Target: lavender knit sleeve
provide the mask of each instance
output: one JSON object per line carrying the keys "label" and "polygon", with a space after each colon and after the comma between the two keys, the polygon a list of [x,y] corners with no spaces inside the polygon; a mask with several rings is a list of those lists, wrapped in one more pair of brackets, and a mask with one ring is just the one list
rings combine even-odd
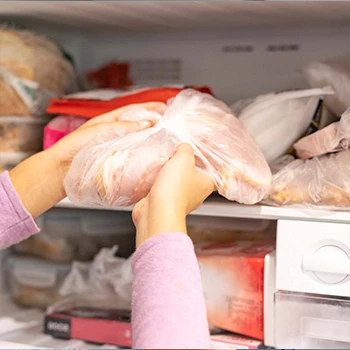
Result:
{"label": "lavender knit sleeve", "polygon": [[8,172],[0,173],[0,249],[6,248],[25,239],[39,231],[39,229],[32,217],[23,206],[19,196],[13,186]]}

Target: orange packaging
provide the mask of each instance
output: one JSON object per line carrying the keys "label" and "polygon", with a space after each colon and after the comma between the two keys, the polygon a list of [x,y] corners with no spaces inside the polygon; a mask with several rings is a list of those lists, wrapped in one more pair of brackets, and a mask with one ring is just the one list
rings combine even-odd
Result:
{"label": "orange packaging", "polygon": [[209,324],[220,328],[226,330],[258,339],[264,340],[264,264],[265,256],[275,249],[275,242],[269,241],[260,242],[248,241],[240,241],[232,243],[203,243],[196,246],[196,253],[200,268]]}

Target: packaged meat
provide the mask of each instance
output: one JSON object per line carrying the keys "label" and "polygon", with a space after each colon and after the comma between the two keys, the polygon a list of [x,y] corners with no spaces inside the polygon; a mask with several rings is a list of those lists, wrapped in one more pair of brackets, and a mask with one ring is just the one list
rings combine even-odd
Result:
{"label": "packaged meat", "polygon": [[160,169],[172,156],[180,143],[188,143],[193,147],[196,158],[196,165],[212,178],[219,193],[228,199],[247,204],[253,204],[261,200],[269,190],[271,178],[270,170],[260,150],[239,120],[232,115],[229,108],[223,103],[210,95],[189,89],[183,91],[170,101],[163,115],[138,107],[127,109],[119,120],[140,120],[144,119],[156,121],[155,125],[148,129],[122,136],[115,130],[99,135],[81,151],[75,157],[65,180],[65,187],[68,197],[72,202],[80,205],[110,207],[127,206],[135,203],[147,195]]}
{"label": "packaged meat", "polygon": [[135,229],[129,212],[110,212],[89,210],[67,209],[53,209],[44,214],[36,220],[41,232],[13,246],[14,251],[20,254],[27,254],[51,261],[62,263],[68,263],[74,260],[85,261],[92,260],[95,255],[104,247],[111,247],[118,244],[118,256],[127,257],[133,253],[135,245]]}
{"label": "packaged meat", "polygon": [[232,110],[238,112],[238,117],[246,127],[248,131],[261,149],[265,157],[269,164],[281,156],[285,154],[295,141],[299,139],[306,131],[310,124],[319,105],[319,101],[323,96],[333,94],[333,90],[329,88],[288,91],[277,93],[272,93],[259,96],[255,99],[244,102],[240,101],[236,104],[231,106]]}
{"label": "packaged meat", "polygon": [[265,257],[274,250],[274,241],[264,240],[266,241],[239,241],[231,243],[201,243],[195,246],[195,250],[197,257],[200,269],[207,314],[209,324],[228,331],[244,335],[258,339],[264,339],[264,279]]}
{"label": "packaged meat", "polygon": [[294,145],[298,157],[303,159],[312,158],[324,154],[336,152],[350,148],[350,108],[345,112],[344,112],[339,122],[334,123],[316,132],[301,139],[296,143]]}
{"label": "packaged meat", "polygon": [[336,94],[325,97],[325,103],[333,113],[340,117],[343,112],[350,107],[350,54],[348,54],[337,58],[323,62],[315,61],[308,64],[302,69],[302,73],[312,88],[320,88],[326,86],[331,86]]}
{"label": "packaged meat", "polygon": [[78,117],[72,116],[66,116],[62,115],[54,118],[45,126],[44,131],[44,150],[50,147],[57,142],[62,138],[77,129],[87,121],[85,118]]}
{"label": "packaged meat", "polygon": [[44,125],[47,123],[47,119],[43,119],[27,117],[0,117],[0,152],[8,153],[25,152],[29,152],[33,153],[42,150]]}
{"label": "packaged meat", "polygon": [[0,94],[2,97],[0,100],[0,115],[41,115],[47,106],[49,98],[59,96],[66,92],[75,80],[73,67],[59,47],[51,40],[43,36],[30,31],[11,28],[3,26],[0,29],[0,45],[1,49],[0,64]]}
{"label": "packaged meat", "polygon": [[45,308],[60,298],[59,291],[61,285],[70,270],[70,265],[58,265],[35,259],[15,256],[13,255],[6,258],[6,272],[8,283],[10,293],[15,301],[21,305],[29,307],[34,307]]}
{"label": "packaged meat", "polygon": [[350,204],[350,150],[345,150],[338,153],[331,154],[313,158],[308,160],[297,159],[290,163],[275,174],[273,176],[272,184],[269,196],[264,202],[268,204],[277,205],[283,205],[294,204],[331,207],[331,208],[349,210]]}
{"label": "packaged meat", "polygon": [[[186,88],[185,86],[177,87],[169,87],[165,86],[164,87],[137,89],[127,93],[122,90],[102,89],[69,95],[61,99],[53,99],[47,110],[50,114],[60,114],[80,116],[82,117],[91,118],[131,104],[135,104],[149,102],[166,102],[175,96]],[[211,90],[206,87],[193,87],[194,90],[206,93],[212,94]]]}

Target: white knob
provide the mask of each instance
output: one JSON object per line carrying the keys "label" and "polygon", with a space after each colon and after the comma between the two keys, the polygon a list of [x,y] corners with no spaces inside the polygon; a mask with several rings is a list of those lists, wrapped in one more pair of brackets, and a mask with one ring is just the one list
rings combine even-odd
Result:
{"label": "white knob", "polygon": [[312,272],[316,279],[324,283],[331,284],[336,284],[340,283],[346,279],[350,274],[350,258],[348,254],[341,248],[337,246],[333,245],[325,246],[320,248],[312,254],[304,256],[303,259],[302,266],[304,271]]}

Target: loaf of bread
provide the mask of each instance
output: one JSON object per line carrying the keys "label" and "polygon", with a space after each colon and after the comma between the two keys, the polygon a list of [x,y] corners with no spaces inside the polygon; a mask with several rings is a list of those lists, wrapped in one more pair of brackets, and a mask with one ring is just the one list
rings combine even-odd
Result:
{"label": "loaf of bread", "polygon": [[62,95],[72,83],[74,75],[74,70],[72,65],[66,58],[58,46],[52,41],[45,37],[29,31],[13,29],[5,27],[0,27],[0,46],[1,50],[0,59],[0,71],[4,72],[8,74],[7,79],[0,73],[0,115],[26,115],[31,114],[31,109],[19,93],[18,81],[16,88],[13,80],[14,78],[32,82],[34,88],[43,90],[52,95],[51,97]]}
{"label": "loaf of bread", "polygon": [[297,159],[289,164],[273,176],[272,185],[269,197],[266,203],[278,205],[299,204],[307,205],[328,206],[339,208],[350,208],[350,150],[345,150],[338,153],[317,157],[309,160],[305,160]]}

